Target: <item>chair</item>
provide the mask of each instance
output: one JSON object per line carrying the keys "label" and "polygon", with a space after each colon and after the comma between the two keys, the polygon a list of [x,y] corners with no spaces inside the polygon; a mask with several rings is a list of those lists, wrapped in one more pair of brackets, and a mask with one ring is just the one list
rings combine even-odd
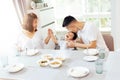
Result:
{"label": "chair", "polygon": [[110,51],[114,51],[114,41],[112,35],[108,34],[101,34],[103,35],[103,39],[104,39],[107,46],[109,50]]}

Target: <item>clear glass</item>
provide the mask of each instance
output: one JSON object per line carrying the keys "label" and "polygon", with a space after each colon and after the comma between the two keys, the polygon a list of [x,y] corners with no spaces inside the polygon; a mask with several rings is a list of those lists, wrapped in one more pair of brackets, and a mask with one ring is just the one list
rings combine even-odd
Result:
{"label": "clear glass", "polygon": [[66,41],[62,40],[59,41],[60,49],[61,50],[63,50],[67,48]]}
{"label": "clear glass", "polygon": [[13,48],[13,53],[14,51],[15,56],[20,56],[21,55],[20,51],[21,53],[21,48],[19,48],[16,44]]}
{"label": "clear glass", "polygon": [[104,59],[105,57],[105,53],[106,53],[105,49],[99,49],[99,57],[100,59]]}
{"label": "clear glass", "polygon": [[103,60],[102,59],[98,59],[97,61],[96,59],[95,66],[97,75],[98,74],[102,74],[103,72]]}
{"label": "clear glass", "polygon": [[7,66],[8,64],[8,56],[6,55],[2,55],[0,58],[1,65],[3,68]]}

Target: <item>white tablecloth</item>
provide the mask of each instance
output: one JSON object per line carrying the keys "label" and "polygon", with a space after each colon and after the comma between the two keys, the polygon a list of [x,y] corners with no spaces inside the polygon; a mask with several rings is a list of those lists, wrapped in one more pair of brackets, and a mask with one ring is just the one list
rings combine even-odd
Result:
{"label": "white tablecloth", "polygon": [[106,63],[106,68],[107,72],[106,79],[104,80],[120,80],[120,54],[118,53],[113,53],[109,55]]}
{"label": "white tablecloth", "polygon": [[[34,56],[27,56],[11,57],[9,60],[9,64],[14,63],[23,63],[25,65],[24,69],[16,73],[9,73],[2,68],[1,67],[0,74],[0,78],[18,78],[26,80],[104,80],[106,75],[106,71],[104,70],[103,74],[96,74],[95,69],[95,63],[93,62],[87,62],[83,60],[84,55],[85,56],[82,51],[78,50],[80,51],[63,50],[59,51],[61,50],[49,50],[43,49],[45,50],[40,50],[39,54],[38,54]],[[62,67],[58,68],[55,69],[48,66],[49,67],[41,67],[38,65],[37,65],[36,61],[39,60],[42,54],[47,54],[45,53],[49,54],[53,54],[54,56],[59,54],[60,55],[64,55],[66,58],[65,63],[64,61]],[[68,75],[67,73],[68,69],[72,67],[77,67],[75,66],[80,66],[87,67],[90,71],[89,75],[85,77],[81,78],[74,78]]]}

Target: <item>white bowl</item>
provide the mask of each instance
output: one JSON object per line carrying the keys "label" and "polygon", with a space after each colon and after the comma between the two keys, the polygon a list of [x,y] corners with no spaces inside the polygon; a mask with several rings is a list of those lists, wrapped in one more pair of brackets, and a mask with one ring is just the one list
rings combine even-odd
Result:
{"label": "white bowl", "polygon": [[62,65],[62,61],[58,60],[52,60],[54,61],[50,61],[49,64],[50,67],[57,68],[61,66]]}
{"label": "white bowl", "polygon": [[49,64],[49,60],[47,59],[41,59],[37,61],[37,64],[41,66],[42,67],[44,67],[48,65]]}

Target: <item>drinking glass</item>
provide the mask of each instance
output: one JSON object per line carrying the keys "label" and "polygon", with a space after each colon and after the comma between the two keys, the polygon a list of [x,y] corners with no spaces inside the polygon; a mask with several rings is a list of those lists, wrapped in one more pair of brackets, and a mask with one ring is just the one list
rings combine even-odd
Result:
{"label": "drinking glass", "polygon": [[98,51],[99,55],[98,55],[100,59],[105,59],[105,58],[106,54],[105,56],[106,52],[104,48],[98,48]]}
{"label": "drinking glass", "polygon": [[59,40],[60,50],[63,50],[67,48],[66,46],[67,46],[65,41],[61,40],[60,42]]}
{"label": "drinking glass", "polygon": [[99,59],[95,61],[95,65],[96,73],[98,74],[102,74],[103,72],[103,59]]}
{"label": "drinking glass", "polygon": [[8,64],[8,56],[6,55],[2,55],[0,58],[1,65],[3,68],[7,66]]}

